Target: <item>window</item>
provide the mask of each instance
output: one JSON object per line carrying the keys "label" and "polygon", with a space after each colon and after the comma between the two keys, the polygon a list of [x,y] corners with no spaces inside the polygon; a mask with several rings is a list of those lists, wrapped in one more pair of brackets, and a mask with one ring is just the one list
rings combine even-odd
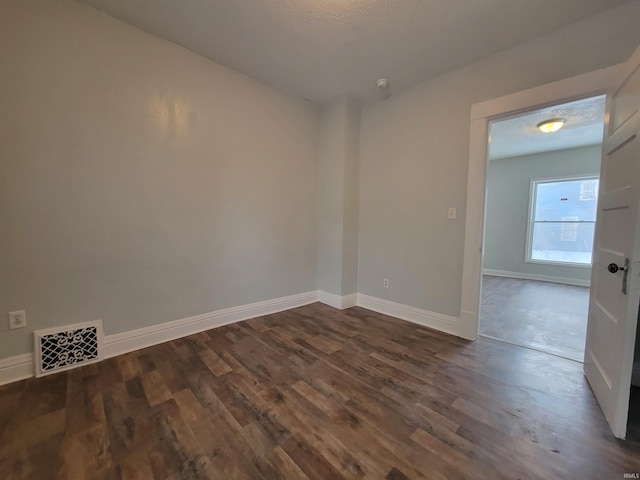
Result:
{"label": "window", "polygon": [[565,264],[587,266],[591,266],[599,178],[596,176],[561,179],[532,181],[531,215],[529,225],[527,252],[526,262]]}

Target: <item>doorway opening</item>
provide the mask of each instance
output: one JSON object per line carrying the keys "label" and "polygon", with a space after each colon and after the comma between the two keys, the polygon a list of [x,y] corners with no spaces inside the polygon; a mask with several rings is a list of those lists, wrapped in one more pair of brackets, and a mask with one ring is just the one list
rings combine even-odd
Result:
{"label": "doorway opening", "polygon": [[[493,120],[489,123],[486,186],[484,242],[479,333],[485,336],[581,362],[583,361],[586,336],[593,241],[605,114],[605,96],[600,95]],[[561,129],[546,134],[539,128],[546,120],[562,120]]]}
{"label": "doorway opening", "polygon": [[489,121],[513,114],[607,93],[606,140],[603,145],[597,226],[590,301],[586,350],[584,360],[584,374],[616,438],[626,438],[629,401],[640,296],[640,285],[637,281],[625,282],[625,273],[640,270],[640,240],[637,236],[639,202],[638,197],[637,152],[639,135],[637,88],[640,83],[640,49],[625,63],[472,105],[470,119],[470,138],[462,283],[460,333],[467,338],[474,339],[478,337],[484,236],[485,186]]}

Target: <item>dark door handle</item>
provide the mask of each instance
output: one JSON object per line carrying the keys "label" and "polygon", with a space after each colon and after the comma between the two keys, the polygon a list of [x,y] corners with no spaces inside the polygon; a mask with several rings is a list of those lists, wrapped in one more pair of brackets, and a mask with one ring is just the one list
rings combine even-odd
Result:
{"label": "dark door handle", "polygon": [[615,273],[621,270],[625,272],[628,270],[628,266],[626,265],[622,267],[621,267],[614,263],[610,263],[607,268],[610,273]]}
{"label": "dark door handle", "polygon": [[626,295],[627,291],[627,280],[629,268],[629,259],[625,257],[625,262],[624,266],[620,267],[615,263],[611,263],[607,266],[607,270],[611,273],[615,273],[619,271],[623,271],[622,288],[622,293]]}

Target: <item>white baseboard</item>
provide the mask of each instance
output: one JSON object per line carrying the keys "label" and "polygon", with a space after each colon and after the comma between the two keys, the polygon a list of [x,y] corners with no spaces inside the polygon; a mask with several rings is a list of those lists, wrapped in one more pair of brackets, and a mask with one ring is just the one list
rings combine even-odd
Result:
{"label": "white baseboard", "polygon": [[316,302],[318,298],[318,291],[304,293],[228,308],[164,323],[117,334],[104,336],[104,358],[109,358],[193,334],[256,317],[279,312]]}
{"label": "white baseboard", "polygon": [[356,306],[357,302],[357,293],[350,294],[345,296],[342,296],[319,290],[318,293],[318,301],[338,309],[344,309]]}
{"label": "white baseboard", "polygon": [[590,279],[584,280],[567,277],[560,277],[548,275],[532,274],[500,270],[488,269],[483,269],[483,275],[487,275],[512,278],[528,280],[543,281],[547,282],[589,287],[590,285]]}
{"label": "white baseboard", "polygon": [[401,319],[427,327],[458,336],[464,337],[463,333],[465,333],[461,327],[461,323],[459,318],[429,311],[379,298],[358,293],[357,296],[357,305],[370,310]]}
{"label": "white baseboard", "polygon": [[33,377],[35,373],[33,354],[27,353],[6,358],[0,360],[0,385],[3,385],[28,378]]}
{"label": "white baseboard", "polygon": [[[358,293],[341,296],[322,291],[312,291],[303,293],[224,309],[125,332],[105,336],[103,344],[103,358],[109,358],[229,324],[310,304],[318,301],[339,309],[346,309],[357,305],[384,314],[465,338],[469,338],[464,329],[461,319]],[[27,353],[0,360],[0,385],[32,377],[35,372],[33,354]]]}

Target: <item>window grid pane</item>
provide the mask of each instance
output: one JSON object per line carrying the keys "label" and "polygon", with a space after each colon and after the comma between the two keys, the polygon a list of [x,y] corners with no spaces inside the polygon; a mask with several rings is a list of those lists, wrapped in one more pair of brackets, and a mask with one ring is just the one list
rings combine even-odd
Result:
{"label": "window grid pane", "polygon": [[536,200],[534,221],[562,221],[563,217],[577,216],[579,220],[588,221],[595,221],[595,216],[597,201],[597,195],[590,196],[589,191],[593,189],[597,192],[598,180],[594,179],[573,180],[544,182],[536,182],[536,189],[535,196]]}
{"label": "window grid pane", "polygon": [[581,265],[590,265],[592,260],[593,238],[597,205],[598,177],[538,182],[534,182],[534,204],[532,210],[529,260],[535,261],[565,263]]}

